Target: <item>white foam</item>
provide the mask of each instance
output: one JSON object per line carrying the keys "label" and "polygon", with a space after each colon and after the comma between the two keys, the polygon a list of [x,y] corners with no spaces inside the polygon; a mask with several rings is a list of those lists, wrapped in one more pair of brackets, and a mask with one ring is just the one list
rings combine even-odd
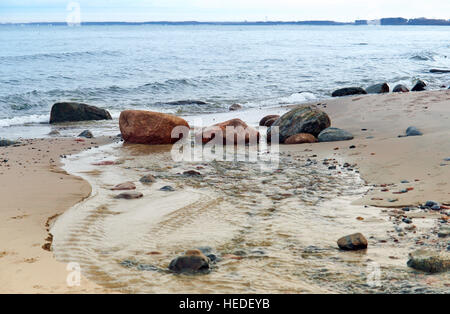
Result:
{"label": "white foam", "polygon": [[33,124],[40,123],[44,123],[49,121],[49,115],[29,115],[27,116],[20,116],[11,118],[1,119],[0,120],[0,127],[5,127],[17,125]]}

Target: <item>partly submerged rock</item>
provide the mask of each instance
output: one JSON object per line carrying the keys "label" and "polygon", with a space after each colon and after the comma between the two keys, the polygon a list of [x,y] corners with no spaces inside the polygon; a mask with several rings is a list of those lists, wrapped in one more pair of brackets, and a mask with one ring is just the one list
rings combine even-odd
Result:
{"label": "partly submerged rock", "polygon": [[14,145],[18,144],[18,142],[10,140],[4,139],[0,139],[0,147],[5,147]]}
{"label": "partly submerged rock", "polygon": [[411,126],[407,128],[406,132],[406,136],[422,136],[423,134],[422,132],[415,127],[413,126]]}
{"label": "partly submerged rock", "polygon": [[411,91],[404,85],[400,84],[399,84],[395,86],[393,90],[394,93],[402,93]]}
{"label": "partly submerged rock", "polygon": [[373,85],[365,89],[368,94],[377,94],[388,93],[390,92],[390,88],[388,84],[386,83],[383,83],[379,84]]}
{"label": "partly submerged rock", "polygon": [[256,144],[259,140],[259,132],[255,129],[247,125],[246,123],[239,119],[232,119],[203,129],[202,139],[203,143],[207,143],[216,138],[216,136],[222,136],[222,142],[219,138],[218,141],[224,144],[240,144],[245,143],[245,144],[253,142]]}
{"label": "partly submerged rock", "polygon": [[280,143],[284,143],[288,137],[301,133],[309,133],[316,137],[320,134],[321,131],[331,126],[331,122],[329,116],[324,112],[318,109],[308,105],[303,105],[292,110],[282,116],[268,129],[267,137],[271,138],[271,133],[275,126],[279,128],[279,137]]}
{"label": "partly submerged rock", "polygon": [[112,118],[110,114],[107,110],[92,106],[80,103],[72,102],[63,102],[54,104],[51,110],[50,120],[50,124],[56,123],[67,122],[85,121],[98,120],[111,120]]}
{"label": "partly submerged rock", "polygon": [[189,124],[183,119],[173,115],[155,112],[139,110],[127,110],[120,113],[119,124],[122,136],[125,142],[129,143],[140,144],[158,145],[165,144],[173,144],[182,138],[183,134],[177,134],[178,138],[172,138],[172,131],[177,127],[184,127],[189,129]]}
{"label": "partly submerged rock", "polygon": [[432,69],[431,68],[430,73],[450,73],[450,70],[442,69]]}
{"label": "partly submerged rock", "polygon": [[203,101],[197,100],[178,100],[180,101],[175,101],[163,103],[161,104],[177,106],[192,105],[207,105],[208,103]]}
{"label": "partly submerged rock", "polygon": [[366,238],[360,233],[356,233],[351,235],[350,235],[340,238],[337,242],[338,245],[340,249],[345,250],[357,250],[366,249],[368,246],[368,242]]}
{"label": "partly submerged rock", "polygon": [[207,272],[210,268],[210,259],[204,255],[201,251],[197,250],[189,250],[182,256],[180,256],[171,261],[168,268],[172,271],[178,273],[196,273]]}
{"label": "partly submerged rock", "polygon": [[331,127],[324,130],[319,134],[318,138],[319,142],[327,142],[344,141],[351,140],[355,137],[349,132],[338,128],[335,128]]}
{"label": "partly submerged rock", "polygon": [[124,183],[119,184],[115,186],[110,190],[120,191],[123,190],[134,190],[136,189],[136,185],[132,182],[126,182]]}
{"label": "partly submerged rock", "polygon": [[416,83],[412,89],[412,91],[422,91],[426,90],[426,88],[427,84],[423,81],[419,79]]}
{"label": "partly submerged rock", "polygon": [[170,192],[174,192],[175,190],[173,187],[169,186],[165,186],[161,188],[160,187],[160,191]]}
{"label": "partly submerged rock", "polygon": [[439,252],[435,252],[421,249],[416,251],[409,254],[409,259],[407,263],[409,267],[431,273],[436,273],[445,272],[450,270],[450,252],[444,252],[446,251]]}
{"label": "partly submerged rock", "polygon": [[318,141],[317,138],[310,134],[306,133],[301,133],[291,136],[285,140],[284,144],[289,144],[287,145],[294,144],[315,143]]}
{"label": "partly submerged rock", "polygon": [[241,110],[243,108],[242,105],[238,104],[234,104],[232,105],[231,105],[229,109],[230,111],[234,111]]}
{"label": "partly submerged rock", "polygon": [[129,200],[134,199],[138,199],[143,197],[143,194],[139,192],[125,192],[115,196],[114,198],[117,199],[125,199]]}
{"label": "partly submerged rock", "polygon": [[142,184],[149,185],[154,184],[152,183],[156,182],[156,178],[152,175],[148,174],[150,175],[146,175],[140,178],[140,180],[139,180]]}
{"label": "partly submerged rock", "polygon": [[347,88],[338,89],[332,93],[332,97],[340,97],[345,96],[356,95],[367,94],[366,90],[360,87],[349,87]]}
{"label": "partly submerged rock", "polygon": [[89,138],[89,139],[94,137],[91,131],[87,130],[86,130],[82,132],[78,135],[78,137],[82,137]]}
{"label": "partly submerged rock", "polygon": [[53,130],[47,134],[50,136],[61,136],[61,133],[57,130]]}

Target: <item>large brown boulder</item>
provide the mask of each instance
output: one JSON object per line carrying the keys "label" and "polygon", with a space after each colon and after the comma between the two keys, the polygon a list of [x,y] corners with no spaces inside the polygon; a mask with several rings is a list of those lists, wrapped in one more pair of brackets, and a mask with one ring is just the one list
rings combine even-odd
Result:
{"label": "large brown boulder", "polygon": [[[203,129],[202,140],[203,143],[207,143],[216,138],[216,135],[222,136],[223,140],[223,144],[229,143],[240,144],[237,142],[243,140],[246,144],[249,143],[251,138],[253,138],[259,141],[259,132],[255,129],[247,125],[246,123],[239,119],[232,119]],[[230,134],[227,134],[227,128],[231,129]],[[235,128],[233,132],[233,128]]]}
{"label": "large brown boulder", "polygon": [[57,103],[52,106],[50,118],[50,124],[56,123],[67,122],[85,121],[98,120],[111,120],[112,118],[110,114],[107,110],[99,108],[94,106],[90,106],[85,104],[73,102],[64,102],[60,103]]}
{"label": "large brown boulder", "polygon": [[182,126],[189,128],[189,124],[183,119],[173,115],[155,112],[138,110],[128,110],[120,113],[119,124],[122,137],[126,143],[155,145],[172,144],[178,141],[181,138],[172,138],[172,132],[175,127]]}
{"label": "large brown boulder", "polygon": [[352,250],[359,250],[366,249],[368,246],[368,242],[366,238],[360,233],[357,233],[350,235],[340,238],[337,242],[338,245],[340,249],[349,251]]}
{"label": "large brown boulder", "polygon": [[272,129],[275,127],[279,127],[279,139],[280,143],[284,143],[287,138],[300,133],[309,133],[316,137],[326,128],[330,127],[331,123],[329,116],[324,112],[314,107],[307,105],[303,105],[292,110],[282,116],[268,129],[267,134],[268,138],[271,138]]}
{"label": "large brown boulder", "polygon": [[297,144],[314,143],[318,142],[317,138],[310,134],[306,133],[300,133],[290,137],[285,140],[284,144]]}
{"label": "large brown boulder", "polygon": [[261,119],[259,123],[259,126],[263,126],[268,127],[272,126],[275,121],[281,116],[277,115],[268,115]]}

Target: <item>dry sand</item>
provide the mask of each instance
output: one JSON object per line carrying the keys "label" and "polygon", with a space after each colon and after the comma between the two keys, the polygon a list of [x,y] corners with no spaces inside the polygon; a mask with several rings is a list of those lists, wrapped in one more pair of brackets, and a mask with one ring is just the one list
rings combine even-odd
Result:
{"label": "dry sand", "polygon": [[[320,107],[331,116],[332,126],[345,129],[356,135],[353,141],[282,146],[281,150],[303,151],[307,154],[315,154],[322,158],[335,158],[342,162],[354,164],[368,184],[378,185],[387,184],[390,192],[381,192],[382,187],[376,187],[358,202],[364,204],[392,207],[424,203],[428,199],[450,204],[450,162],[445,162],[444,158],[450,158],[450,91],[443,91],[397,94],[359,96],[322,101]],[[111,140],[105,139],[87,140],[81,143],[71,139],[41,139],[24,141],[22,146],[16,147],[0,148],[0,293],[97,293],[106,292],[103,288],[83,278],[80,287],[71,288],[66,285],[67,274],[66,265],[55,261],[51,253],[41,247],[49,244],[48,229],[58,215],[90,195],[92,189],[87,182],[61,171],[59,155],[76,153],[89,147],[106,143]],[[412,124],[424,132],[424,136],[398,138]],[[404,195],[391,193],[406,188],[415,188]],[[409,180],[409,184],[401,184],[401,180]],[[388,199],[399,199],[393,203]],[[3,163],[4,158],[9,162]]]}
{"label": "dry sand", "polygon": [[49,235],[47,231],[56,217],[72,206],[90,195],[91,191],[90,185],[82,179],[69,175],[60,169],[60,155],[76,153],[90,147],[107,143],[110,139],[102,138],[78,142],[73,139],[47,139],[23,140],[21,146],[15,147],[0,148],[0,289],[0,293],[100,293],[106,290],[82,278],[80,287],[67,287],[66,280],[69,273],[66,269],[67,265],[57,262],[50,251],[42,248],[50,243]]}

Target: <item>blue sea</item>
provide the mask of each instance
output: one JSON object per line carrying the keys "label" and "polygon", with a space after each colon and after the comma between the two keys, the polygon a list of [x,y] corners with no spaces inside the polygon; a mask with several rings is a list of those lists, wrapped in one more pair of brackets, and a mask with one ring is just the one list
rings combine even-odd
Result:
{"label": "blue sea", "polygon": [[[0,25],[0,136],[19,137],[44,136],[51,128],[47,124],[52,104],[59,101],[78,101],[105,108],[116,118],[123,109],[146,109],[192,116],[226,112],[232,103],[241,103],[246,108],[266,108],[330,97],[332,90],[347,86],[366,86],[387,81],[392,87],[399,83],[411,86],[416,78],[424,79],[432,90],[450,84],[450,74],[430,74],[430,68],[450,68],[450,28],[427,26],[307,26],[285,25],[262,26],[238,25],[97,25],[75,27],[42,25]],[[204,105],[175,105],[166,103],[181,100],[198,100],[208,103]],[[113,125],[99,123],[106,129]]]}

